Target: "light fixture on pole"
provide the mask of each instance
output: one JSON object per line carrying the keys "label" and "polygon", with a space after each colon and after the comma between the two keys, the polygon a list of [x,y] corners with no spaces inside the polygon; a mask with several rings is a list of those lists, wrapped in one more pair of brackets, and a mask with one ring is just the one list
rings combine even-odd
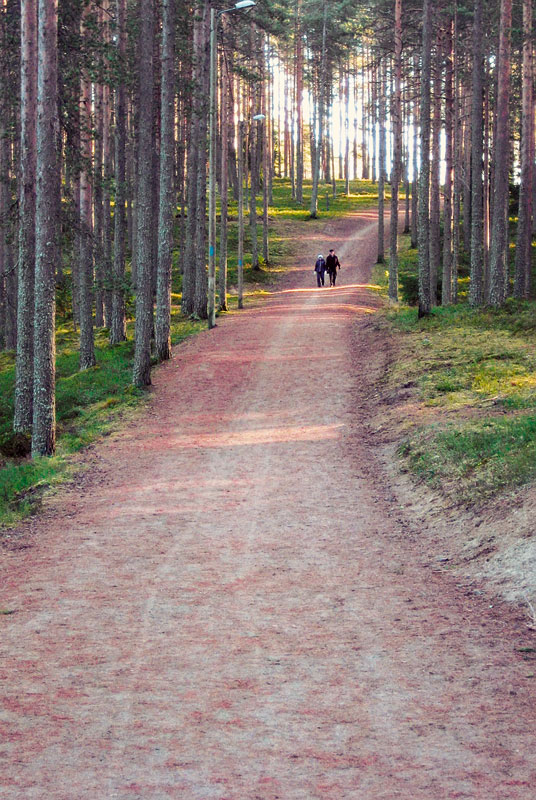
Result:
{"label": "light fixture on pole", "polygon": [[217,12],[215,8],[211,7],[210,26],[210,94],[209,117],[209,225],[208,236],[209,252],[208,275],[208,300],[207,305],[208,325],[209,329],[215,326],[216,297],[215,286],[216,205],[216,159],[217,69],[217,25],[220,17],[226,13],[247,9],[256,5],[255,0],[238,0],[233,7]]}

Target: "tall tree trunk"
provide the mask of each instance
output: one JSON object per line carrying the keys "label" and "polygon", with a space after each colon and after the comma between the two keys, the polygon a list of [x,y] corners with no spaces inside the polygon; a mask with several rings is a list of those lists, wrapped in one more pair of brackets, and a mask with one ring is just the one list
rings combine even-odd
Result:
{"label": "tall tree trunk", "polygon": [[432,26],[431,0],[423,0],[422,66],[421,71],[421,100],[420,111],[421,133],[421,157],[419,181],[418,212],[418,239],[419,251],[418,255],[419,273],[419,317],[431,312],[431,295],[429,257],[430,227],[429,211],[430,169],[429,153],[430,143],[430,94],[431,72]]}
{"label": "tall tree trunk", "polygon": [[175,52],[175,0],[162,0],[161,92],[160,184],[159,201],[157,278],[156,299],[155,347],[158,360],[162,361],[171,358],[171,340],[170,333],[171,311],[171,276],[173,233],[173,210],[175,205],[174,172],[175,141],[174,137],[175,125],[175,69],[174,64]]}
{"label": "tall tree trunk", "polygon": [[471,232],[471,257],[470,290],[469,300],[471,305],[478,306],[483,303],[483,200],[482,173],[483,139],[483,51],[482,0],[474,0],[473,43],[472,107],[471,122],[472,135],[471,146],[472,155]]}
{"label": "tall tree trunk", "polygon": [[221,105],[221,154],[220,199],[221,211],[220,238],[218,286],[218,306],[221,311],[227,311],[227,259],[228,237],[228,183],[229,171],[228,164],[229,142],[229,122],[233,110],[230,104],[230,77],[227,73],[227,67],[224,60],[222,72]]}
{"label": "tall tree trunk", "polygon": [[463,159],[462,163],[463,173],[463,199],[462,208],[463,212],[462,223],[464,250],[470,254],[471,242],[471,167],[472,163],[471,150],[471,142],[472,138],[471,129],[472,97],[472,92],[471,88],[468,84],[465,88],[463,118],[463,139],[462,143],[463,151]]}
{"label": "tall tree trunk", "polygon": [[361,95],[362,109],[361,122],[362,126],[361,130],[362,134],[361,141],[361,176],[362,180],[369,180],[369,174],[368,134],[367,118],[368,92],[370,85],[368,70],[366,63],[366,52],[365,47],[363,44],[361,59],[362,57],[361,74]]}
{"label": "tall tree trunk", "polygon": [[483,234],[484,256],[484,302],[489,296],[489,251],[490,219],[490,187],[489,152],[490,124],[489,93],[489,87],[486,75],[486,80],[484,96],[484,148],[483,167],[484,171],[483,190]]}
{"label": "tall tree trunk", "polygon": [[[251,246],[251,262],[253,270],[259,270],[258,249],[257,220],[257,206],[256,202],[257,190],[257,147],[258,125],[256,121],[251,123],[250,131],[250,183],[249,206],[249,219]],[[254,104],[255,115],[257,112],[256,98]]]}
{"label": "tall tree trunk", "polygon": [[115,93],[115,177],[116,181],[114,219],[113,293],[112,298],[112,317],[110,329],[110,341],[113,346],[126,339],[125,278],[126,214],[125,207],[127,191],[126,180],[126,151],[127,117],[125,76],[126,64],[126,0],[116,0],[116,41],[119,69],[119,78]]}
{"label": "tall tree trunk", "polygon": [[371,100],[369,108],[369,125],[372,136],[371,178],[373,183],[376,183],[378,176],[377,159],[378,161],[377,138],[377,108],[378,86],[378,74],[379,68],[373,65],[370,71],[370,78],[372,86],[371,95]]}
{"label": "tall tree trunk", "polygon": [[430,291],[432,307],[437,304],[438,279],[440,268],[441,249],[440,230],[440,148],[441,126],[441,78],[442,56],[442,33],[438,31],[436,41],[433,86],[433,111],[431,163],[430,214]]}
{"label": "tall tree trunk", "polygon": [[303,48],[301,22],[301,12],[302,0],[297,0],[296,5],[296,116],[297,120],[296,125],[296,199],[298,203],[303,204],[303,184],[304,172],[303,149]]}
{"label": "tall tree trunk", "polygon": [[[269,130],[268,111],[266,93],[267,93],[267,83],[265,80],[265,84],[262,89],[264,121],[262,123],[262,158],[263,180],[263,258],[265,265],[269,265],[269,217],[268,215],[269,203]],[[268,53],[268,42],[265,49]]]}
{"label": "tall tree trunk", "polygon": [[389,300],[398,301],[398,199],[401,169],[402,123],[401,90],[402,64],[402,0],[395,0],[394,56],[394,95],[392,105],[393,131],[394,142],[391,175],[391,203],[390,236],[389,287]]}
{"label": "tall tree trunk", "polygon": [[7,113],[4,103],[0,103],[0,280],[2,284],[2,324],[3,346],[9,350],[14,349],[16,345],[16,313],[14,291],[13,269],[9,244],[10,233],[9,228],[9,210],[11,202],[10,195],[10,180],[9,157],[10,143],[7,131]]}
{"label": "tall tree trunk", "polygon": [[79,369],[83,370],[93,367],[95,363],[93,317],[93,228],[91,175],[92,153],[91,130],[92,123],[91,116],[91,87],[89,76],[85,75],[82,77],[80,106],[81,144],[81,158],[82,166],[80,176],[80,231],[79,276],[80,332],[80,348]]}
{"label": "tall tree trunk", "polygon": [[310,211],[310,216],[315,219],[318,214],[318,197],[320,174],[321,154],[324,131],[324,103],[326,95],[326,81],[327,59],[326,48],[327,26],[327,0],[323,0],[323,13],[322,44],[321,63],[318,96],[318,135],[316,141],[316,149],[313,166],[313,181]]}
{"label": "tall tree trunk", "polygon": [[52,455],[55,449],[55,293],[56,273],[60,257],[60,172],[58,160],[59,127],[58,108],[58,83],[57,0],[39,0],[38,19],[38,74],[37,107],[36,222],[35,318],[34,339],[34,381],[32,447],[32,455]]}
{"label": "tall tree trunk", "polygon": [[508,221],[507,217],[509,164],[509,105],[510,83],[510,44],[512,9],[512,0],[501,0],[499,44],[497,75],[497,113],[494,158],[493,202],[491,232],[490,271],[490,304],[497,307],[503,304],[507,293],[508,245]]}
{"label": "tall tree trunk", "polygon": [[378,178],[378,246],[377,263],[380,264],[384,263],[385,257],[384,213],[385,205],[386,150],[386,133],[385,124],[386,108],[385,104],[386,70],[386,66],[383,61],[378,67],[379,85],[379,100],[378,104],[379,130],[379,155]]}
{"label": "tall tree trunk", "polygon": [[245,122],[241,119],[238,124],[238,152],[237,156],[238,160],[238,262],[237,288],[238,300],[238,309],[243,308],[243,265],[244,243],[244,158],[245,136]]}
{"label": "tall tree trunk", "polygon": [[111,128],[111,111],[110,104],[111,90],[109,85],[105,85],[103,101],[103,162],[104,176],[103,199],[103,271],[105,283],[104,292],[104,310],[105,324],[110,330],[112,319],[112,286],[113,280],[112,257],[112,236],[111,227],[112,223],[111,212],[111,183],[113,174]]}
{"label": "tall tree trunk", "polygon": [[33,382],[33,343],[35,263],[35,217],[36,143],[37,61],[37,0],[22,0],[21,7],[21,99],[20,122],[21,128],[19,214],[19,242],[16,377],[14,419],[14,430],[21,432],[31,431],[32,424]]}
{"label": "tall tree trunk", "polygon": [[344,123],[345,139],[344,143],[345,147],[344,160],[344,168],[345,192],[348,198],[350,195],[350,116],[350,75],[348,70],[346,74],[345,83],[345,90],[344,94],[345,100],[345,118]]}
{"label": "tall tree trunk", "polygon": [[411,247],[415,249],[418,247],[418,165],[419,157],[419,104],[416,97],[420,94],[420,86],[418,78],[419,70],[418,57],[414,56],[414,68],[415,86],[413,91],[414,97],[412,105],[413,137],[413,143],[412,166],[413,173],[412,177],[411,220]]}
{"label": "tall tree trunk", "polygon": [[461,136],[460,76],[458,50],[458,19],[457,0],[455,0],[454,7],[453,59],[453,73],[454,92],[453,115],[453,235],[452,258],[452,302],[457,304],[458,296],[458,278],[460,243],[460,214],[461,192],[461,156],[460,152]]}
{"label": "tall tree trunk", "polygon": [[151,336],[153,325],[152,268],[153,244],[153,211],[152,207],[153,169],[152,159],[153,151],[153,121],[154,75],[153,59],[154,55],[154,0],[140,0],[140,16],[141,22],[139,46],[139,95],[141,99],[139,113],[138,146],[138,173],[136,198],[137,214],[137,233],[136,237],[137,253],[137,281],[133,383],[140,387],[150,385]]}
{"label": "tall tree trunk", "polygon": [[210,33],[210,10],[209,3],[205,1],[201,26],[199,77],[200,96],[199,101],[199,147],[197,157],[197,193],[195,243],[194,247],[195,261],[195,281],[194,304],[193,312],[200,319],[207,319],[208,314],[207,301],[207,227],[206,223],[207,213],[207,147],[208,109],[207,100],[209,92],[209,50],[208,45]]}
{"label": "tall tree trunk", "polygon": [[452,301],[452,200],[453,178],[453,142],[454,108],[453,63],[453,35],[452,22],[449,22],[447,27],[446,42],[445,99],[445,178],[444,197],[443,226],[444,230],[443,243],[442,301],[442,305],[449,305]]}
{"label": "tall tree trunk", "polygon": [[187,215],[186,238],[182,287],[182,314],[191,315],[194,311],[196,252],[195,246],[197,209],[198,202],[197,189],[198,162],[200,150],[203,144],[200,138],[201,97],[202,89],[201,71],[204,57],[203,48],[201,12],[198,8],[193,25],[193,31],[192,108],[188,140],[187,161]]}
{"label": "tall tree trunk", "polygon": [[515,270],[514,295],[518,298],[528,298],[530,293],[531,251],[532,225],[532,170],[533,108],[532,85],[533,74],[532,55],[532,0],[523,0],[523,56],[522,79],[522,121],[521,144],[521,175],[519,195],[519,214],[515,258]]}
{"label": "tall tree trunk", "polygon": [[405,197],[404,202],[404,225],[403,234],[410,234],[411,230],[411,194],[409,178],[409,161],[410,157],[409,142],[409,111],[408,88],[406,84],[403,100],[403,127],[404,131],[403,144],[403,173],[404,193]]}
{"label": "tall tree trunk", "polygon": [[[103,193],[104,109],[103,105],[104,97],[104,88],[103,84],[96,84],[93,91],[95,99],[94,106],[94,120],[95,135],[93,181],[94,232],[93,237],[95,257],[95,325],[98,329],[104,326],[104,282],[105,284],[103,235],[104,219]],[[99,15],[102,19],[102,9],[99,9]]]}

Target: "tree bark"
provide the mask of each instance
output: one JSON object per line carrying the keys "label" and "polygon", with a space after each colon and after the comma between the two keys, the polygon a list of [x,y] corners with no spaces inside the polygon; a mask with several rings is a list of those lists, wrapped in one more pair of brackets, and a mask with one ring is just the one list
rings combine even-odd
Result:
{"label": "tree bark", "polygon": [[418,76],[419,67],[418,62],[418,56],[414,57],[414,76],[415,78],[414,97],[412,105],[413,133],[413,145],[412,166],[413,172],[411,193],[412,191],[411,206],[411,247],[415,249],[418,247],[418,183],[419,139],[419,105],[417,101],[417,97],[420,93],[420,86]]}
{"label": "tree bark", "polygon": [[17,315],[17,342],[14,417],[14,430],[20,432],[30,432],[32,427],[33,407],[33,346],[35,263],[35,209],[36,157],[37,47],[37,0],[21,0],[21,79],[20,132],[21,139],[20,158],[18,290]]}
{"label": "tree bark", "polygon": [[462,220],[463,242],[465,251],[470,254],[471,242],[471,167],[472,163],[471,150],[471,143],[472,139],[471,126],[472,94],[471,88],[468,84],[465,88],[464,98],[463,121],[463,138],[462,142],[463,158],[462,162],[463,176],[463,198],[462,209],[463,213]]}
{"label": "tree bark", "polygon": [[323,0],[323,11],[322,44],[320,76],[318,94],[318,135],[316,139],[316,144],[312,175],[313,181],[310,211],[310,216],[315,219],[318,214],[318,198],[320,175],[321,155],[324,132],[324,104],[326,89],[326,81],[327,57],[326,48],[327,26],[327,0]]}
{"label": "tree bark", "polygon": [[175,52],[175,0],[162,0],[161,92],[160,182],[159,203],[157,274],[155,341],[156,354],[159,362],[171,358],[171,339],[170,334],[171,312],[171,275],[173,232],[173,211],[175,204],[174,177],[175,141],[174,135],[175,127],[175,69],[174,64]]}
{"label": "tree bark", "polygon": [[304,171],[303,148],[303,49],[301,19],[301,14],[302,0],[297,0],[296,5],[296,199],[298,203],[303,204],[303,185]]}
{"label": "tree bark", "polygon": [[369,108],[369,128],[371,132],[372,140],[371,175],[372,182],[376,184],[378,177],[378,172],[377,163],[378,159],[377,144],[377,115],[378,80],[378,67],[372,65],[370,72],[370,79],[372,86],[370,94],[371,98]]}
{"label": "tree bark", "polygon": [[14,277],[14,270],[9,243],[10,233],[9,211],[11,202],[10,195],[10,159],[9,155],[10,145],[7,127],[7,112],[3,103],[0,106],[0,134],[0,280],[2,284],[2,325],[3,345],[8,351],[16,348],[16,283]]}
{"label": "tree bark", "polygon": [[532,55],[532,0],[523,0],[523,55],[522,78],[522,120],[521,143],[521,170],[519,196],[519,212],[515,259],[515,269],[514,294],[516,298],[528,298],[530,293],[532,218],[532,170],[533,108],[532,85],[533,74]]}
{"label": "tree bark", "polygon": [[104,176],[103,199],[103,272],[105,284],[104,289],[104,321],[109,330],[112,322],[112,289],[113,279],[112,256],[112,234],[111,227],[112,223],[111,212],[111,184],[113,173],[111,131],[111,113],[110,102],[111,90],[109,85],[105,85],[103,101],[103,162]]}
{"label": "tree bark", "polygon": [[366,65],[366,52],[364,44],[362,48],[361,83],[361,98],[362,106],[361,123],[362,127],[361,132],[361,176],[362,180],[369,180],[369,164],[368,141],[367,111],[368,101],[368,89],[370,86],[368,71],[368,65]]}
{"label": "tree bark", "polygon": [[433,86],[433,106],[432,147],[430,167],[431,173],[430,206],[430,293],[432,306],[437,305],[438,278],[440,269],[441,248],[440,231],[440,147],[441,125],[441,91],[442,39],[441,32],[438,31],[436,41]]}
{"label": "tree bark", "polygon": [[431,0],[423,0],[423,21],[420,118],[421,124],[421,157],[419,181],[418,212],[418,240],[419,251],[418,255],[419,275],[419,316],[429,314],[431,310],[431,296],[429,254],[430,230],[429,208],[430,174],[429,149],[430,145],[430,95],[432,35]]}
{"label": "tree bark", "polygon": [[56,273],[60,257],[60,172],[58,160],[59,127],[58,108],[58,85],[57,0],[39,0],[38,19],[38,74],[37,107],[36,224],[35,318],[34,339],[34,385],[32,441],[32,455],[53,455],[55,448],[55,291]]}
{"label": "tree bark", "polygon": [[452,21],[447,25],[446,44],[445,95],[445,178],[443,218],[444,222],[443,251],[442,292],[442,306],[450,305],[452,301],[452,201],[453,179],[453,143],[454,109],[453,62],[453,38]]}
{"label": "tree bark", "polygon": [[458,296],[458,275],[460,244],[460,210],[461,188],[461,156],[460,152],[461,134],[460,89],[460,84],[458,48],[458,23],[457,0],[454,5],[453,58],[453,86],[454,90],[453,107],[453,227],[452,258],[452,302],[457,304]]}
{"label": "tree bark", "polygon": [[379,137],[378,193],[378,245],[377,264],[383,264],[385,260],[385,225],[384,220],[385,198],[386,156],[386,137],[385,122],[386,109],[385,105],[386,67],[383,61],[378,67],[379,85],[378,117]]}
{"label": "tree bark", "polygon": [[490,303],[494,306],[503,305],[507,292],[508,223],[507,218],[509,163],[509,106],[510,84],[510,46],[512,7],[512,0],[501,0],[498,65],[497,70],[497,110],[496,131],[494,152],[493,201],[491,231],[490,270]]}
{"label": "tree bark", "polygon": [[200,319],[207,319],[208,314],[207,303],[207,227],[206,223],[207,211],[207,135],[208,121],[209,67],[210,10],[208,2],[205,2],[201,24],[200,58],[199,71],[199,144],[197,156],[197,197],[195,225],[195,285],[193,314]]}
{"label": "tree bark", "polygon": [[402,123],[401,90],[402,64],[402,0],[395,0],[394,56],[394,94],[392,106],[393,130],[394,143],[391,176],[391,204],[390,237],[389,287],[388,292],[390,301],[398,301],[398,200],[401,169]]}
{"label": "tree bark", "polygon": [[471,257],[469,302],[473,306],[480,306],[483,302],[483,197],[482,174],[483,139],[483,49],[482,0],[474,0],[473,43],[472,105],[471,124],[472,135],[471,144],[472,162],[471,171],[472,175],[471,210]]}
{"label": "tree bark", "polygon": [[[103,229],[104,223],[103,188],[104,114],[104,87],[101,83],[94,85],[93,92],[95,100],[94,105],[94,126],[95,131],[94,146],[93,189],[94,225],[93,237],[95,258],[95,327],[100,328],[104,327],[104,284],[105,280],[104,267],[104,234]],[[99,15],[102,20],[102,10],[99,8]]]}
{"label": "tree bark", "polygon": [[245,122],[241,119],[238,124],[238,152],[237,156],[238,160],[238,273],[237,277],[238,285],[237,289],[238,299],[238,309],[243,308],[243,265],[244,243],[244,170]]}
{"label": "tree bark", "polygon": [[153,147],[154,53],[154,0],[140,0],[140,15],[141,23],[139,47],[139,92],[140,100],[138,138],[138,171],[136,201],[137,209],[136,219],[137,223],[136,243],[137,247],[137,281],[133,383],[140,387],[150,385],[151,336],[153,324],[152,269],[153,243],[153,211],[152,207],[153,171],[152,159]]}
{"label": "tree bark", "polygon": [[80,203],[80,240],[79,263],[79,302],[80,324],[80,344],[79,367],[82,371],[95,366],[93,315],[93,292],[94,286],[93,257],[93,228],[91,175],[92,155],[91,128],[92,124],[91,113],[91,86],[89,76],[83,74],[81,84],[80,111],[81,143]]}
{"label": "tree bark", "polygon": [[114,345],[126,340],[125,284],[125,267],[126,225],[127,221],[125,207],[127,191],[126,178],[126,156],[127,114],[125,76],[126,64],[126,0],[116,0],[116,44],[119,68],[119,79],[115,91],[115,177],[116,181],[114,219],[113,289],[112,300],[112,317],[110,329],[110,343]]}
{"label": "tree bark", "polygon": [[224,59],[222,72],[221,93],[221,151],[220,200],[221,213],[218,288],[218,306],[221,311],[227,311],[227,260],[228,238],[228,212],[229,168],[228,160],[229,148],[229,122],[232,117],[232,110],[230,94],[230,77],[227,72],[227,66]]}
{"label": "tree bark", "polygon": [[263,258],[265,265],[269,265],[269,220],[268,216],[269,200],[269,164],[268,149],[269,151],[268,138],[269,125],[268,116],[268,110],[266,102],[266,85],[262,87],[263,96],[263,106],[265,117],[261,127],[262,143],[262,158],[263,180]]}
{"label": "tree bark", "polygon": [[182,295],[182,314],[189,316],[194,312],[196,254],[195,243],[198,198],[197,194],[198,176],[198,163],[201,146],[205,146],[200,137],[201,96],[202,88],[201,72],[204,58],[202,34],[202,11],[198,8],[193,25],[193,61],[191,81],[192,85],[192,108],[188,141],[187,162],[187,211],[186,242],[183,266]]}
{"label": "tree bark", "polygon": [[344,91],[345,107],[345,111],[344,130],[345,134],[344,141],[345,146],[344,159],[344,169],[345,191],[347,197],[350,197],[350,77],[349,70],[347,70],[344,83],[345,87]]}

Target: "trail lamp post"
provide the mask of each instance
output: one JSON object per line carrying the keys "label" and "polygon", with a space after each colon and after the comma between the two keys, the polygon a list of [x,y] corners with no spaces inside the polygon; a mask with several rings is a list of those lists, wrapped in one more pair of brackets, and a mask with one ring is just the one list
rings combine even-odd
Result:
{"label": "trail lamp post", "polygon": [[256,5],[255,0],[240,0],[231,7],[218,12],[212,6],[210,20],[210,94],[209,117],[209,224],[208,237],[209,243],[208,286],[208,298],[207,309],[209,330],[215,326],[216,295],[215,286],[216,205],[216,139],[217,69],[217,28],[220,17],[224,14],[249,8]]}

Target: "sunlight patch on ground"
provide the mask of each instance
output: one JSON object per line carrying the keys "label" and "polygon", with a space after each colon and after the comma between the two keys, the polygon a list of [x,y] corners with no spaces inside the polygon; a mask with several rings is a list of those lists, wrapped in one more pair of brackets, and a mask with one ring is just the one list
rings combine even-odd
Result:
{"label": "sunlight patch on ground", "polygon": [[204,447],[213,448],[282,443],[305,441],[319,441],[339,438],[342,424],[318,426],[269,428],[241,431],[227,431],[185,436],[170,437],[168,445],[172,448],[193,448]]}

